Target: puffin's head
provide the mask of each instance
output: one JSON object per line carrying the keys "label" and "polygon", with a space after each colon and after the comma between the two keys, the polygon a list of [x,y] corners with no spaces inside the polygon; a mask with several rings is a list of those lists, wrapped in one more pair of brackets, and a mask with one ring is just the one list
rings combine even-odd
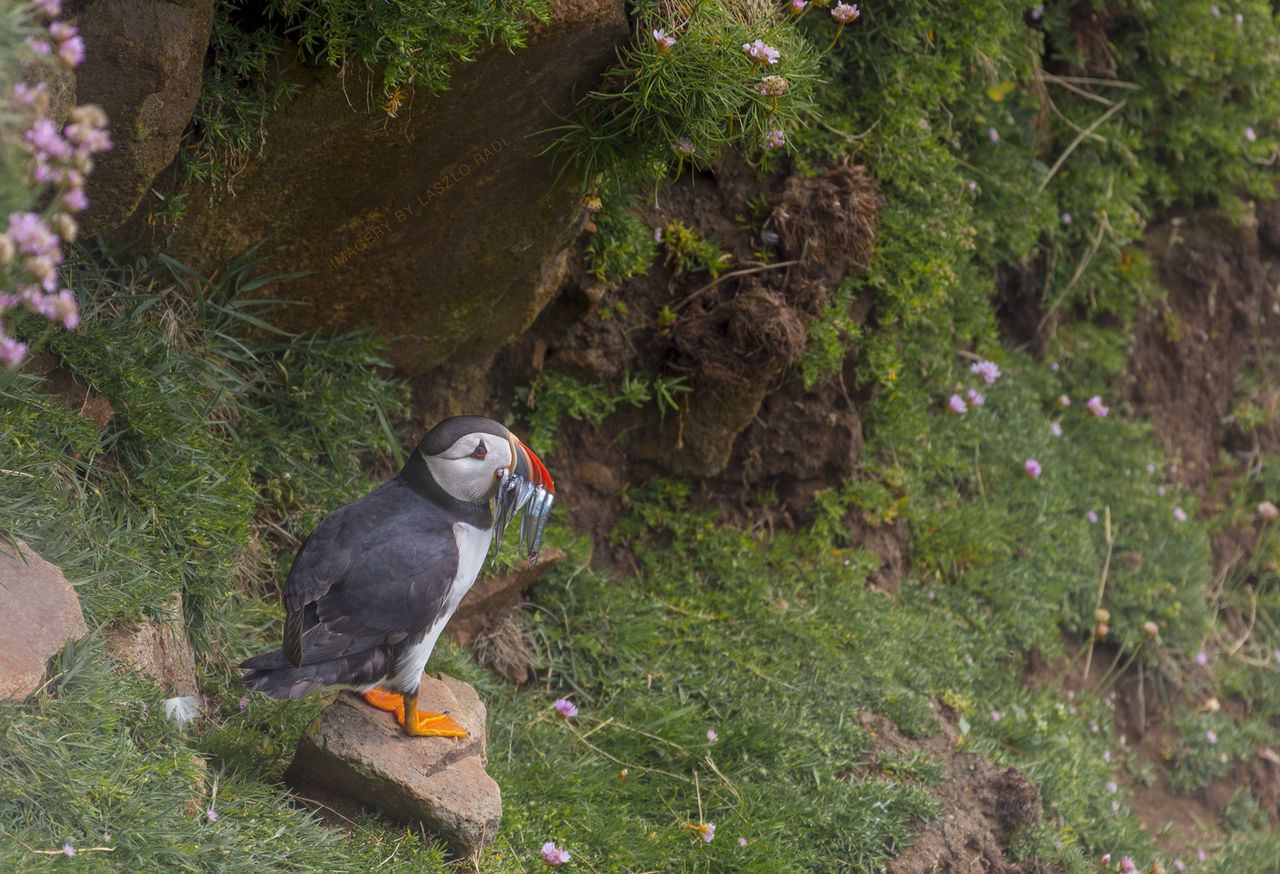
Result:
{"label": "puffin's head", "polygon": [[554,485],[546,468],[537,456],[503,425],[487,418],[476,416],[458,416],[442,420],[427,433],[415,450],[426,463],[434,480],[448,494],[459,501],[474,502],[487,501],[494,497],[498,484],[500,470],[511,471],[554,494]]}

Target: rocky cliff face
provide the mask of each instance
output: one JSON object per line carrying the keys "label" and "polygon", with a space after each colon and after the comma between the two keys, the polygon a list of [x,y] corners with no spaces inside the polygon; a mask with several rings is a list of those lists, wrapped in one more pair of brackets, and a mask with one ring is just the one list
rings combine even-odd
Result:
{"label": "rocky cliff face", "polygon": [[[553,2],[551,20],[530,30],[527,48],[511,53],[495,49],[455,69],[450,90],[440,95],[408,94],[394,112],[367,109],[368,75],[295,64],[285,73],[303,86],[297,98],[267,119],[262,150],[236,177],[233,194],[210,187],[186,190],[189,207],[170,244],[171,254],[210,275],[255,242],[272,272],[306,274],[274,291],[297,305],[280,309],[276,322],[299,333],[372,327],[395,339],[393,362],[407,372],[422,371],[451,357],[466,362],[487,361],[505,341],[528,326],[558,287],[580,218],[577,197],[569,189],[552,190],[553,170],[538,134],[571,108],[573,96],[591,88],[629,30],[622,1]],[[93,228],[159,246],[162,231],[147,224],[138,200],[173,156],[194,102],[207,41],[211,5],[161,3],[154,0],[102,0],[87,4],[80,18],[93,51],[76,88],[79,101],[102,103],[111,114],[118,150],[93,178]]]}
{"label": "rocky cliff face", "polygon": [[[211,0],[90,0],[77,13],[100,65],[77,81],[77,100],[107,106],[119,148],[93,179],[90,229],[159,249],[170,229],[150,224],[148,189],[186,197],[187,211],[167,242],[169,253],[211,277],[255,243],[271,274],[301,274],[268,290],[291,304],[275,311],[272,321],[298,334],[372,327],[393,341],[392,363],[414,379],[417,412],[425,422],[461,412],[500,413],[513,402],[511,387],[532,382],[543,367],[613,386],[626,374],[653,372],[684,377],[690,390],[678,411],[660,416],[652,406],[569,436],[560,458],[568,495],[575,470],[608,469],[616,484],[659,472],[778,490],[792,511],[805,507],[814,491],[850,475],[862,445],[858,406],[837,375],[804,392],[789,369],[805,348],[806,332],[845,277],[867,266],[875,235],[879,196],[861,168],[843,167],[815,177],[758,176],[739,156],[727,156],[717,170],[680,181],[646,209],[654,228],[675,219],[725,246],[732,260],[719,280],[661,265],[620,288],[606,289],[581,271],[584,206],[572,186],[557,186],[544,132],[572,110],[573,99],[594,87],[630,33],[623,0],[556,0],[549,21],[531,28],[523,50],[491,50],[453,70],[450,90],[436,96],[409,92],[397,106],[369,109],[372,77],[352,64],[344,70],[308,65],[294,51],[283,74],[301,86],[297,96],[267,118],[261,146],[231,184],[165,191],[175,174],[159,170],[173,158],[190,115],[208,40]],[[768,203],[769,244],[733,217],[750,214],[756,201]],[[602,302],[626,300],[632,315],[605,322],[596,311]],[[674,325],[655,330],[658,313],[670,305],[679,313]],[[754,262],[761,245],[775,247],[774,265]]]}
{"label": "rocky cliff face", "polygon": [[76,7],[68,3],[65,9],[80,29],[88,47],[85,60],[76,73],[76,102],[100,104],[109,116],[115,148],[99,157],[89,185],[91,207],[83,220],[89,232],[116,228],[135,212],[156,175],[172,162],[199,97],[203,64],[213,22],[214,0],[89,0]]}

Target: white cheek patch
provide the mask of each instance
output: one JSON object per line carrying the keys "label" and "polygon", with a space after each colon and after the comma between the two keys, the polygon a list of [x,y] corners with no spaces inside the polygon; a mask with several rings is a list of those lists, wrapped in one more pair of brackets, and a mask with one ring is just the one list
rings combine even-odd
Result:
{"label": "white cheek patch", "polygon": [[449,459],[434,457],[426,457],[425,459],[432,476],[445,492],[457,500],[468,502],[485,501],[493,485],[492,462],[468,456],[460,459]]}

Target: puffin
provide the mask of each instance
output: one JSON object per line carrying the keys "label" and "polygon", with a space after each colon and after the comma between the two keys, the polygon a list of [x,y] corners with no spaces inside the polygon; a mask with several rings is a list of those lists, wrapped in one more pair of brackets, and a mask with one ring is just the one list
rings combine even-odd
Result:
{"label": "puffin", "polygon": [[520,537],[534,563],[554,494],[554,484],[543,462],[504,425],[482,416],[457,416],[441,420],[423,437],[401,470],[374,491],[329,513],[300,546],[283,589],[285,616],[282,647],[242,661],[244,686],[276,699],[296,699],[317,692],[346,688],[360,693],[370,705],[393,713],[407,735],[465,737],[467,732],[448,715],[418,711],[419,683],[438,637],[478,575],[492,542],[500,549],[503,531],[517,512],[524,509]]}

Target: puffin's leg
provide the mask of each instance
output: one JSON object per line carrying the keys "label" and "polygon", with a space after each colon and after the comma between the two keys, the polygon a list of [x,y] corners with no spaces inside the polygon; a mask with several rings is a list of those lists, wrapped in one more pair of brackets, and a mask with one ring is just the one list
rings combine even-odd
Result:
{"label": "puffin's leg", "polygon": [[403,717],[399,720],[408,735],[418,736],[468,737],[465,729],[448,715],[421,711],[417,707],[419,694],[416,689],[412,694],[405,694],[403,698],[404,702]]}

